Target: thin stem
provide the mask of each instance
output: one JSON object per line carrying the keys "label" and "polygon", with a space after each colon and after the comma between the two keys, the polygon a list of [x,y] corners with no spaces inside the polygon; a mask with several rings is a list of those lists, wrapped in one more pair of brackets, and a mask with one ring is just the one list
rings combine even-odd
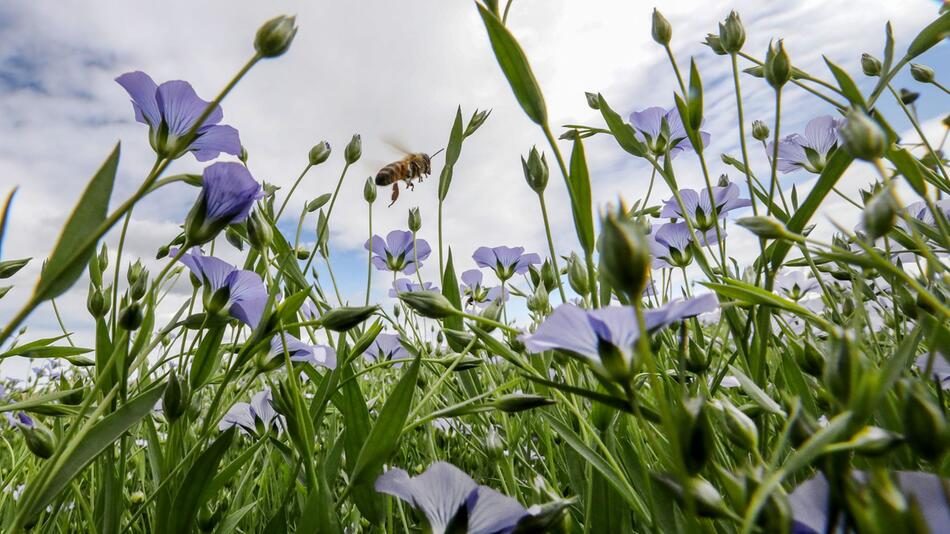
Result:
{"label": "thin stem", "polygon": [[289,200],[307,173],[313,165],[308,162],[307,166],[304,169],[295,181],[293,185],[283,201],[274,219],[275,222],[280,221],[279,220],[289,201]]}
{"label": "thin stem", "polygon": [[550,228],[549,219],[544,198],[543,191],[538,193],[538,196],[541,209],[544,226],[553,268],[554,269],[560,297],[562,302],[566,303],[567,301],[561,278],[560,270],[558,266],[553,240]]}
{"label": "thin stem", "polygon": [[[368,252],[367,273],[366,292],[364,305],[368,306],[371,291],[372,269],[372,248],[370,245]],[[372,226],[372,214],[373,212],[372,208],[373,204],[368,202],[369,238],[369,243],[371,244],[373,235]]]}

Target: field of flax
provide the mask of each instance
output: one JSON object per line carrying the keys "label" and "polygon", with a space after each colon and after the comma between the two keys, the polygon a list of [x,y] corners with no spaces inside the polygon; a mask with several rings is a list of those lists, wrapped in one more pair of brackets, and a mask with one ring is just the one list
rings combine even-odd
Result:
{"label": "field of flax", "polygon": [[[764,50],[749,49],[741,16],[733,11],[704,41],[720,60],[711,74],[673,53],[676,31],[658,10],[652,13],[652,36],[679,88],[673,98],[629,109],[594,92],[585,95],[598,123],[552,126],[539,80],[508,19],[512,2],[475,3],[502,76],[525,116],[548,141],[522,157],[524,181],[508,193],[531,197],[548,246],[534,251],[493,243],[468,251],[443,241],[443,207],[452,210],[452,179],[466,140],[492,119],[488,110],[448,117],[444,149],[407,155],[366,180],[362,205],[340,208],[337,199],[348,169],[363,156],[359,134],[341,149],[321,141],[301,160],[302,172],[291,187],[275,188],[254,177],[237,128],[222,121],[228,98],[261,62],[279,61],[299,32],[295,18],[282,15],[261,25],[246,64],[207,102],[186,81],[159,81],[140,71],[116,73],[115,82],[128,93],[142,138],[154,150],[154,164],[125,199],[112,195],[121,155],[117,145],[92,176],[47,258],[17,259],[4,249],[0,277],[17,286],[35,283],[16,274],[29,262],[44,262],[34,289],[2,323],[0,358],[32,358],[32,373],[0,380],[0,532],[195,532],[667,533],[950,532],[950,432],[946,388],[950,381],[950,175],[943,155],[950,115],[939,137],[925,136],[915,108],[923,98],[949,109],[939,73],[916,59],[933,48],[946,52],[950,13],[944,8],[908,42],[897,42],[889,24],[881,33],[879,54],[855,52],[847,69],[825,58],[822,72],[799,70],[779,39]],[[151,270],[123,250],[135,206],[180,181],[194,187],[194,206],[156,254],[162,268]],[[649,164],[644,191],[595,206],[585,140],[612,137],[616,151]],[[342,209],[366,213],[365,298],[346,303],[337,288],[329,229]],[[67,319],[93,331],[91,347],[75,346],[68,330],[48,339],[31,335],[31,313],[54,302],[78,282],[88,283],[87,317]],[[343,171],[325,193],[305,203],[294,234],[277,228],[299,183],[315,168],[335,165]],[[704,75],[726,80],[737,121],[723,132],[704,128]],[[380,229],[371,216],[408,190],[439,198],[437,215],[410,209],[404,227]],[[800,132],[783,127],[783,96],[798,92],[835,112],[812,117]],[[818,209],[835,196],[861,214],[858,225],[814,232]],[[768,123],[744,115],[744,87],[765,88],[775,119]],[[550,221],[573,220],[576,251],[558,255]],[[191,291],[168,322],[156,310],[176,284]],[[859,196],[842,193],[845,172],[856,167],[872,179]],[[752,234],[751,262],[735,260],[728,235]],[[707,152],[712,137],[737,139],[738,154]],[[201,174],[175,174],[175,160],[193,158],[205,165]],[[787,187],[780,179],[791,172],[812,176],[809,188]],[[684,172],[700,173],[706,186],[695,190],[677,185]],[[4,202],[0,237],[18,200],[12,190]],[[564,206],[545,201],[551,188],[568,191]],[[734,179],[710,175],[713,159],[728,167]],[[373,287],[386,286],[392,301],[372,302]],[[918,136],[905,141],[894,122],[909,123]],[[897,89],[892,81],[908,71],[916,86]],[[316,226],[312,247],[300,240],[303,227]],[[226,248],[243,259],[234,265],[215,254]],[[438,265],[438,279],[422,276],[421,265]],[[119,235],[118,248],[101,244],[105,235]]]}

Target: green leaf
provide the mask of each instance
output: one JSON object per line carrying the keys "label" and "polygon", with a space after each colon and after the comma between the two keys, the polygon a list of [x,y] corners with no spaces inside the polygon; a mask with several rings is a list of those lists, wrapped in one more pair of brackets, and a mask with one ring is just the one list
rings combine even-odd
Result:
{"label": "green leaf", "polygon": [[733,279],[723,278],[723,283],[702,283],[720,295],[747,303],[776,307],[796,314],[806,318],[814,318],[813,312],[799,305],[772,292],[748,283]]}
{"label": "green leaf", "polygon": [[[456,275],[451,247],[449,247],[445,268],[442,278],[442,294],[455,308],[461,310],[463,309],[459,285]],[[443,328],[453,330],[461,331],[463,327],[463,321],[461,317],[456,315],[452,315],[442,320]],[[456,351],[464,350],[464,346],[457,337],[451,336],[445,336],[450,348]]]}
{"label": "green leaf", "polygon": [[92,349],[78,347],[54,346],[49,345],[66,337],[66,334],[60,336],[40,339],[32,342],[17,346],[7,351],[0,354],[0,360],[14,356],[19,356],[29,358],[62,358],[92,352]]}
{"label": "green leaf", "polygon": [[[786,225],[789,231],[797,234],[801,233],[824,199],[853,161],[852,157],[844,150],[836,150],[819,176],[817,181],[800,207],[793,215]],[[781,265],[792,246],[791,242],[782,240],[775,242],[768,247],[765,256],[770,259],[773,268],[777,268]]]}
{"label": "green leaf", "polygon": [[174,512],[168,520],[168,533],[186,533],[194,530],[196,516],[201,507],[211,495],[204,494],[206,487],[211,484],[216,474],[218,465],[230,446],[236,431],[236,427],[232,427],[219,435],[211,445],[196,459],[179,487],[178,492],[174,499],[172,508]]}
{"label": "green leaf", "polygon": [[250,503],[232,512],[225,517],[218,526],[216,532],[227,533],[236,532],[239,524],[247,513],[258,505],[258,501],[255,500]]}
{"label": "green leaf", "polygon": [[89,183],[72,213],[66,223],[54,249],[49,258],[34,292],[34,299],[38,302],[59,296],[63,293],[79,278],[96,249],[97,240],[89,241],[89,237],[95,234],[105,221],[119,161],[120,145],[118,144]]}
{"label": "green leaf", "polygon": [[224,332],[224,326],[213,326],[206,331],[205,336],[201,341],[193,357],[189,378],[189,382],[192,389],[196,390],[206,384],[216,369],[218,365],[220,354],[220,347]]}
{"label": "green leaf", "polygon": [[485,7],[478,3],[477,7],[486,28],[495,56],[519,103],[529,118],[538,125],[544,125],[547,121],[546,107],[543,96],[525,55],[516,40],[495,14]]}
{"label": "green leaf", "polygon": [[612,110],[602,95],[598,94],[598,107],[610,131],[619,145],[627,152],[638,157],[643,157],[646,153],[646,146],[636,137],[636,133],[632,127],[623,120],[619,114]]}
{"label": "green leaf", "polygon": [[78,392],[82,391],[82,388],[50,392],[14,403],[6,404],[0,404],[0,413],[4,412],[27,411],[34,411],[35,408],[44,406],[50,403]]}
{"label": "green leaf", "polygon": [[241,469],[254,455],[257,451],[266,441],[265,439],[259,439],[251,446],[245,450],[216,474],[211,482],[205,486],[199,500],[203,503],[208,501],[234,477],[239,473]]}
{"label": "green leaf", "polygon": [[[703,91],[701,78],[697,68],[695,60],[691,59],[689,85],[687,100],[688,108],[689,112],[688,117],[688,125],[689,129],[697,133],[703,121]],[[701,143],[693,146],[702,146]]]}
{"label": "green leaf", "polygon": [[445,153],[445,164],[440,176],[439,186],[438,190],[439,200],[442,201],[446,198],[451,184],[451,180],[454,173],[454,166],[458,159],[460,154],[463,137],[463,128],[461,110],[459,106],[454,121],[449,140]]}
{"label": "green leaf", "polygon": [[737,378],[743,391],[757,404],[766,411],[780,416],[784,418],[786,415],[785,411],[770,397],[761,389],[746,375],[740,370],[730,364],[729,369],[731,374]]}
{"label": "green leaf", "polygon": [[645,504],[630,486],[628,482],[620,477],[607,463],[600,454],[591,449],[575,432],[549,413],[540,414],[551,426],[555,434],[565,441],[570,447],[585,459],[590,466],[603,476],[608,483],[620,494],[623,499],[643,517],[650,517]]}
{"label": "green leaf", "polygon": [[898,148],[895,146],[888,150],[885,157],[894,164],[898,171],[907,181],[910,185],[919,195],[924,196],[927,194],[926,182],[929,182],[942,189],[944,189],[936,179],[930,177],[929,173],[907,149],[903,148]]}
{"label": "green leaf", "polygon": [[851,77],[842,68],[830,61],[827,57],[823,56],[824,61],[835,78],[840,88],[842,93],[849,101],[854,108],[867,109],[867,105],[864,98],[859,89]]}
{"label": "green leaf", "polygon": [[92,426],[87,433],[79,436],[78,441],[71,442],[67,453],[56,464],[48,464],[47,469],[53,470],[48,477],[37,476],[34,480],[47,482],[39,487],[29,486],[24,495],[24,502],[30,502],[30,507],[20,509],[20,515],[26,519],[33,518],[46,508],[73,479],[90,463],[110,445],[120,438],[129,429],[151,413],[166,388],[164,382],[130,400]]}
{"label": "green leaf", "polygon": [[389,396],[381,411],[360,452],[350,478],[350,485],[354,487],[364,483],[372,482],[382,471],[382,465],[389,457],[395,449],[404,426],[410,410],[420,368],[420,361],[417,357],[406,371]]}
{"label": "green leaf", "polygon": [[919,33],[909,46],[904,60],[910,60],[920,55],[950,36],[950,11],[946,11]]}
{"label": "green leaf", "polygon": [[[367,404],[362,392],[358,381],[353,379],[354,374],[350,365],[346,365],[341,372],[341,377],[343,384],[338,394],[333,397],[333,401],[341,413],[344,423],[344,430],[343,439],[347,468],[352,471],[355,467],[362,448],[366,442],[371,430],[371,420]],[[362,514],[370,521],[378,525],[382,518],[382,512],[378,495],[370,485],[362,484],[353,488],[353,499]]]}
{"label": "green leaf", "polygon": [[0,254],[2,251],[2,246],[6,231],[6,227],[12,202],[19,187],[14,187],[8,195],[3,205],[2,212],[0,215]]}
{"label": "green leaf", "polygon": [[590,178],[584,148],[581,140],[578,136],[574,141],[570,160],[569,183],[575,227],[580,242],[585,253],[589,254],[593,251],[594,243],[594,228],[593,221]]}

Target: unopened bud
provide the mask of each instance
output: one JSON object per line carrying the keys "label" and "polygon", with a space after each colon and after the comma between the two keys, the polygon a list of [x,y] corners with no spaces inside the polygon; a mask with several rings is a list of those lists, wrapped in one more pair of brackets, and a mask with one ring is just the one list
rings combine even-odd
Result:
{"label": "unopened bud", "polygon": [[87,309],[94,318],[98,319],[103,317],[107,314],[110,307],[110,301],[106,298],[101,290],[90,284],[87,300]]}
{"label": "unopened bud", "polygon": [[776,43],[770,43],[766,56],[764,67],[764,75],[769,84],[774,88],[778,89],[785,85],[791,79],[792,69],[789,57],[784,47],[783,40],[779,39]]}
{"label": "unopened bud", "polygon": [[30,262],[30,257],[25,259],[4,261],[0,262],[0,279],[5,279],[12,276]]}
{"label": "unopened bud", "polygon": [[130,502],[134,505],[138,505],[144,502],[146,497],[143,491],[134,491],[130,496]]}
{"label": "unopened bud", "polygon": [[861,64],[863,72],[866,76],[875,77],[880,76],[882,67],[881,61],[867,53],[863,53],[861,59]]}
{"label": "unopened bud", "polygon": [[531,189],[540,195],[545,189],[548,181],[549,171],[545,156],[533,147],[529,153],[527,161],[523,156],[521,160],[526,181]]}
{"label": "unopened bud", "polygon": [[373,177],[369,177],[366,181],[364,185],[363,192],[363,196],[365,201],[370,204],[374,203],[377,197],[377,188],[374,181]]}
{"label": "unopened bud", "polygon": [[719,36],[711,33],[708,33],[705,38],[704,44],[710,48],[715,54],[720,55],[726,55],[727,51],[723,47]]}
{"label": "unopened bud", "polygon": [[291,16],[281,15],[264,23],[258,31],[255,38],[254,44],[255,48],[259,55],[265,58],[271,58],[279,56],[286,52],[289,48],[295,36],[297,29],[295,22],[295,17]]}
{"label": "unopened bud", "polygon": [[130,332],[138,329],[141,325],[144,319],[141,305],[139,302],[133,301],[120,311],[118,322],[120,327]]}
{"label": "unopened bud", "polygon": [[800,236],[790,233],[783,224],[775,218],[766,216],[750,216],[737,219],[736,224],[745,228],[760,238],[765,239],[787,239],[798,240]]}
{"label": "unopened bud", "polygon": [[39,458],[46,459],[50,458],[55,450],[55,440],[53,435],[49,429],[40,423],[34,421],[31,417],[20,411],[15,419],[16,425],[23,434],[28,449]]}
{"label": "unopened bud", "polygon": [[585,97],[588,105],[591,109],[596,110],[600,109],[599,97],[597,93],[585,92]]}
{"label": "unopened bud", "polygon": [[332,331],[341,332],[347,331],[363,322],[378,311],[378,306],[366,306],[364,307],[339,307],[326,312],[320,318],[320,325]]}
{"label": "unopened bud", "polygon": [[620,205],[616,211],[610,209],[602,221],[602,236],[600,242],[600,251],[604,269],[603,273],[608,282],[614,289],[623,294],[631,301],[640,301],[650,272],[651,261],[648,242],[640,226],[626,215],[626,208]]}
{"label": "unopened bud", "polygon": [[361,138],[359,134],[355,134],[345,148],[344,157],[347,164],[352,164],[360,159],[362,152]]}
{"label": "unopened bud", "polygon": [[908,390],[904,406],[903,420],[905,433],[908,443],[915,452],[924,458],[933,461],[941,457],[947,449],[950,435],[950,430],[941,408],[933,401],[931,396],[916,382]]}
{"label": "unopened bud", "polygon": [[759,120],[755,120],[752,124],[752,134],[753,138],[759,141],[767,140],[770,134],[770,130],[768,126],[763,122]]}
{"label": "unopened bud", "polygon": [[727,401],[723,401],[726,422],[727,436],[733,443],[747,451],[751,451],[757,448],[757,444],[758,430],[753,420],[731,403]]}
{"label": "unopened bud", "polygon": [[473,134],[484,122],[490,114],[492,110],[476,110],[468,123],[464,132],[463,137],[467,137]]}
{"label": "unopened bud", "polygon": [[398,298],[416,312],[423,316],[428,318],[439,319],[455,315],[459,313],[447,298],[440,293],[433,291],[415,291],[413,292],[403,292],[399,293]]}
{"label": "unopened bud", "polygon": [[[233,246],[240,251],[243,251],[244,244],[244,240],[234,227],[230,226],[225,230],[225,237],[228,242]],[[165,255],[166,257],[170,248],[165,246],[167,247],[163,247]]]}
{"label": "unopened bud", "polygon": [[865,207],[862,216],[863,225],[869,239],[873,241],[885,235],[893,226],[896,220],[899,207],[899,203],[895,196],[892,186],[888,185],[872,196]]}
{"label": "unopened bud", "polygon": [[919,64],[911,64],[910,71],[913,78],[917,81],[923,83],[933,83],[935,76],[935,71],[931,68],[927,66]]}
{"label": "unopened bud", "polygon": [[732,11],[724,22],[719,24],[719,36],[722,47],[726,52],[733,54],[739,52],[744,44],[746,36],[744,28],[737,11]]}
{"label": "unopened bud", "polygon": [[678,427],[680,434],[679,443],[684,464],[689,474],[697,474],[704,466],[713,453],[714,447],[714,434],[709,417],[707,404],[703,398],[694,398],[684,402],[680,423]]}
{"label": "unopened bud", "polygon": [[312,147],[308,155],[310,165],[315,166],[324,162],[331,156],[331,145],[326,141],[321,141]]}
{"label": "unopened bud", "polygon": [[671,39],[672,30],[670,24],[660,12],[656,9],[654,9],[652,19],[652,26],[651,31],[654,41],[662,45],[668,45]]}
{"label": "unopened bud", "polygon": [[586,295],[589,291],[589,286],[588,273],[582,259],[573,251],[568,261],[568,280],[571,287],[575,292],[581,295]]}
{"label": "unopened bud", "polygon": [[851,108],[846,115],[846,122],[839,130],[843,143],[844,148],[855,158],[869,161],[879,159],[884,153],[887,141],[886,134],[880,126],[863,111]]}
{"label": "unopened bud", "polygon": [[267,219],[260,209],[254,209],[247,221],[247,226],[248,238],[252,246],[259,251],[267,250],[273,240],[274,235],[272,225]]}
{"label": "unopened bud", "polygon": [[421,216],[418,207],[409,209],[408,222],[408,227],[410,231],[414,233],[418,232],[421,228],[422,221],[421,220]]}
{"label": "unopened bud", "polygon": [[509,413],[514,413],[550,405],[555,404],[554,400],[540,395],[528,394],[511,394],[497,398],[492,402],[492,406],[499,410]]}
{"label": "unopened bud", "polygon": [[163,394],[163,410],[167,420],[173,422],[182,416],[186,411],[190,403],[190,391],[188,381],[182,381],[174,369],[170,374],[166,388]]}

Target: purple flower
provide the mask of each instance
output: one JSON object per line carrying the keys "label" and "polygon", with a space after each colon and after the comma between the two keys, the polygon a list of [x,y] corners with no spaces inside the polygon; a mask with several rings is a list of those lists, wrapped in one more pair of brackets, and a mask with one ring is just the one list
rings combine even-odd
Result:
{"label": "purple flower", "polygon": [[[651,107],[631,114],[629,118],[631,124],[638,132],[638,137],[647,144],[650,151],[655,155],[664,155],[668,149],[671,159],[683,151],[695,149],[687,137],[686,131],[678,111],[675,107],[668,110],[658,107]],[[708,145],[711,136],[706,132],[700,130],[699,135],[704,146]],[[665,121],[667,129],[662,128]]]}
{"label": "purple flower", "polygon": [[393,288],[389,290],[389,296],[395,298],[397,297],[399,293],[405,292],[426,291],[439,291],[439,288],[430,282],[425,282],[421,285],[407,278],[401,278],[394,281]]}
{"label": "purple flower", "polygon": [[411,478],[403,469],[391,469],[379,477],[374,484],[376,490],[396,497],[412,505],[423,513],[433,534],[443,534],[462,508],[466,508],[467,526],[463,531],[469,534],[495,534],[512,532],[522,518],[530,515],[527,509],[514,499],[485,486],[478,485],[464,472],[448,462],[435,462],[422,474]]}
{"label": "purple flower", "polygon": [[[267,291],[259,275],[253,271],[242,270],[217,258],[202,255],[200,249],[194,248],[193,252],[183,255],[180,260],[202,284],[205,288],[205,302],[206,308],[221,299],[225,303],[217,309],[226,310],[229,314],[252,328],[256,327],[262,316],[268,297]],[[172,254],[178,254],[173,249]],[[218,310],[208,310],[214,313]]]}
{"label": "purple flower", "polygon": [[[933,364],[931,370],[931,376],[935,382],[941,385],[944,390],[950,389],[950,363],[939,353],[933,355]],[[924,354],[915,359],[915,365],[920,372],[925,373],[931,354]]]}
{"label": "purple flower", "polygon": [[19,412],[16,414],[17,424],[30,429],[34,428],[35,424],[32,418],[24,412]]}
{"label": "purple flower", "polygon": [[820,289],[820,285],[817,279],[809,277],[807,279],[801,271],[792,271],[790,272],[781,273],[775,277],[774,284],[774,289],[783,293],[793,300],[798,301],[802,298],[809,292]]}
{"label": "purple flower", "polygon": [[[691,263],[693,255],[690,245],[694,242],[687,224],[684,222],[664,224],[648,236],[648,243],[653,260],[653,268],[685,267]],[[703,234],[699,234],[704,246],[707,242],[715,242],[717,238],[715,228]],[[719,230],[724,237],[724,230]]]}
{"label": "purple flower", "polygon": [[[845,530],[839,524],[826,528],[829,517],[829,485],[824,475],[820,473],[797,486],[789,496],[789,503],[794,521],[793,532],[804,534],[816,534],[822,532],[837,532]],[[950,532],[950,514],[948,510],[947,500],[940,477],[929,473],[905,471],[893,472],[903,494],[909,501],[912,496],[916,502],[930,532]],[[864,485],[868,478],[865,473],[858,471],[853,474],[856,483]]]}
{"label": "purple flower", "polygon": [[530,265],[541,263],[540,255],[534,253],[524,254],[524,247],[513,247],[501,246],[490,248],[484,246],[477,248],[472,257],[479,267],[492,269],[500,280],[505,281],[509,279],[515,274],[523,274],[527,272]]}
{"label": "purple flower", "polygon": [[[631,363],[634,346],[641,334],[634,308],[630,306],[615,306],[586,310],[570,304],[562,304],[533,333],[520,336],[529,352],[535,353],[556,349],[570,352],[586,358],[599,365],[601,361],[602,350],[613,348],[618,350],[627,364]],[[719,306],[715,294],[708,293],[691,299],[672,301],[660,307],[643,311],[644,321],[648,331],[654,331],[664,326],[714,310]]]}
{"label": "purple flower", "polygon": [[283,357],[283,351],[285,347],[290,356],[290,361],[303,362],[307,362],[314,366],[321,366],[333,369],[336,365],[336,355],[334,350],[330,347],[322,345],[311,345],[306,343],[295,337],[288,334],[276,334],[271,340],[268,359]]}
{"label": "purple flower", "polygon": [[241,143],[236,129],[230,126],[217,124],[224,118],[220,107],[216,106],[197,130],[191,141],[184,139],[210,103],[199,98],[189,83],[180,80],[168,81],[159,86],[146,74],[139,70],[120,75],[116,80],[131,96],[136,120],[149,126],[149,138],[151,146],[160,156],[176,159],[188,151],[193,152],[197,161],[207,161],[215,158],[222,152],[237,156],[241,153]]}
{"label": "purple flower", "polygon": [[377,269],[412,274],[421,266],[421,262],[430,256],[431,249],[428,243],[422,239],[416,239],[414,247],[413,240],[413,234],[409,231],[393,230],[387,234],[385,242],[381,236],[375,235],[364,244],[364,248],[373,252],[372,263]]}
{"label": "purple flower", "polygon": [[396,334],[380,333],[364,353],[364,355],[368,356],[377,361],[381,361],[410,358],[411,354],[402,344],[400,336]]}
{"label": "purple flower", "polygon": [[[909,204],[905,208],[909,216],[917,219],[927,225],[936,225],[936,220],[932,212],[924,201],[919,201]],[[950,219],[950,199],[943,199],[935,202],[936,209],[943,212],[944,217]],[[906,224],[902,219],[898,219],[898,225],[906,229]]]}
{"label": "purple flower", "polygon": [[[787,174],[802,169],[815,174],[820,174],[826,165],[829,154],[836,149],[840,140],[839,129],[844,122],[844,119],[836,119],[830,116],[819,116],[808,122],[805,128],[804,135],[792,134],[781,139],[778,146],[777,170]],[[774,155],[774,142],[769,142],[766,148],[769,159]]]}
{"label": "purple flower", "polygon": [[462,293],[466,298],[466,305],[475,305],[483,307],[488,305],[501,297],[506,302],[510,295],[506,288],[500,286],[490,287],[486,287],[482,286],[483,274],[480,270],[474,269],[465,271],[461,274],[462,284],[460,284],[460,289]]}
{"label": "purple flower", "polygon": [[[683,213],[675,197],[665,201],[659,217],[666,218],[684,218],[688,216],[698,230],[705,231],[713,228],[715,221],[710,200],[709,188],[705,188],[698,192],[692,189],[684,189],[679,192],[687,214]],[[715,202],[716,213],[720,216],[730,211],[752,205],[750,200],[739,198],[740,190],[736,184],[732,183],[723,187],[716,186],[712,187],[712,196]]]}
{"label": "purple flower", "polygon": [[242,164],[231,162],[217,162],[205,168],[203,174],[202,190],[185,223],[185,234],[190,245],[198,245],[208,242],[229,224],[236,224],[246,220],[255,202],[264,196],[260,185]]}
{"label": "purple flower", "polygon": [[283,417],[277,414],[272,405],[272,396],[270,388],[253,395],[250,403],[240,402],[234,404],[223,417],[219,423],[218,429],[223,431],[234,426],[239,426],[242,431],[250,435],[259,435],[270,431],[272,427],[279,422],[283,426]]}

